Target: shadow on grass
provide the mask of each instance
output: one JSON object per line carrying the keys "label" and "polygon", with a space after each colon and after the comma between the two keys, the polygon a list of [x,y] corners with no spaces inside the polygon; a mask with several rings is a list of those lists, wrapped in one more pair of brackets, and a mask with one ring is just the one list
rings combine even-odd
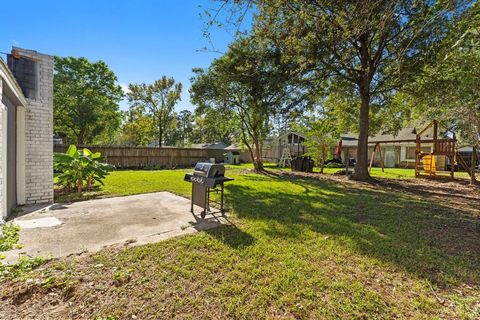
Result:
{"label": "shadow on grass", "polygon": [[[196,222],[193,226],[195,229],[203,231],[214,237],[216,239],[234,249],[241,249],[249,246],[255,243],[255,238],[240,229],[225,215],[222,216],[218,211],[213,213],[210,213],[203,219],[193,213],[192,215]],[[205,224],[209,224],[215,228],[205,228]]]}
{"label": "shadow on grass", "polygon": [[222,225],[219,227],[212,229],[206,231],[207,233],[228,246],[235,249],[241,249],[247,247],[255,243],[255,238],[249,234],[243,231],[232,224],[228,224],[226,225]]}
{"label": "shadow on grass", "polygon": [[357,252],[390,264],[442,286],[460,282],[478,285],[480,272],[480,234],[477,219],[463,212],[392,191],[366,189],[327,181],[277,176],[244,175],[245,183],[231,184],[226,187],[229,193],[227,200],[238,216],[249,219],[264,221],[267,225],[263,232],[267,238],[285,238],[291,241],[302,241],[307,231],[329,236],[341,246],[346,246]]}

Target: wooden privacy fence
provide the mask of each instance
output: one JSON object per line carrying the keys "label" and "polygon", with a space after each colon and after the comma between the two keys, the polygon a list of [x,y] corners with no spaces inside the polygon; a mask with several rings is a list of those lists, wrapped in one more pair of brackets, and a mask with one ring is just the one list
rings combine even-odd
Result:
{"label": "wooden privacy fence", "polygon": [[[97,146],[78,146],[78,148],[87,148],[94,152],[100,152],[105,159],[107,163],[111,164],[119,168],[135,168],[156,167],[163,168],[190,167],[201,161],[207,161],[211,158],[215,158],[217,162],[222,162],[224,157],[225,150],[213,149],[176,148],[170,147],[157,148],[135,147],[98,146]],[[54,145],[54,152],[64,152],[68,149],[68,145]]]}

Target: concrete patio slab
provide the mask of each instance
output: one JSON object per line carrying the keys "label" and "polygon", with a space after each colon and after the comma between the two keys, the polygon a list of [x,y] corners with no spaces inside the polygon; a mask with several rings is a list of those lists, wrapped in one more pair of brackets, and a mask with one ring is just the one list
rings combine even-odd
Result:
{"label": "concrete patio slab", "polygon": [[12,221],[24,227],[20,230],[20,243],[22,248],[6,252],[6,263],[13,263],[22,255],[49,257],[60,257],[87,252],[95,252],[105,247],[117,244],[136,245],[155,242],[171,237],[216,227],[226,221],[218,216],[209,216],[204,220],[190,213],[190,200],[167,192],[158,192],[138,195],[100,199],[64,204],[56,204],[16,218]]}
{"label": "concrete patio slab", "polygon": [[62,222],[58,219],[54,217],[46,217],[42,218],[25,220],[17,219],[16,224],[22,229],[30,229],[37,228],[52,227],[57,226],[62,224]]}

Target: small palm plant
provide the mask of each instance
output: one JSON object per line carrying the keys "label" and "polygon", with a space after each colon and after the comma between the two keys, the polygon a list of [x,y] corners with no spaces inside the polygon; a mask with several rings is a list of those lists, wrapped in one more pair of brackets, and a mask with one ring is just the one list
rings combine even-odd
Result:
{"label": "small palm plant", "polygon": [[77,190],[78,194],[86,190],[90,190],[97,182],[103,186],[103,179],[108,175],[110,171],[114,169],[114,166],[100,162],[104,159],[99,152],[92,153],[89,149],[85,148],[79,151],[75,145],[70,145],[66,153],[54,153],[54,169],[57,174],[57,184],[68,190]]}

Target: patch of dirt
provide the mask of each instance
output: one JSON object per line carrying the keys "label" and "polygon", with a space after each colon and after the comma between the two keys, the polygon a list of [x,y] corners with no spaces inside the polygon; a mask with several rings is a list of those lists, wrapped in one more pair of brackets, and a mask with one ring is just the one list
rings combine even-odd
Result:
{"label": "patch of dirt", "polygon": [[240,169],[239,172],[241,174],[252,174],[256,173],[254,169]]}

